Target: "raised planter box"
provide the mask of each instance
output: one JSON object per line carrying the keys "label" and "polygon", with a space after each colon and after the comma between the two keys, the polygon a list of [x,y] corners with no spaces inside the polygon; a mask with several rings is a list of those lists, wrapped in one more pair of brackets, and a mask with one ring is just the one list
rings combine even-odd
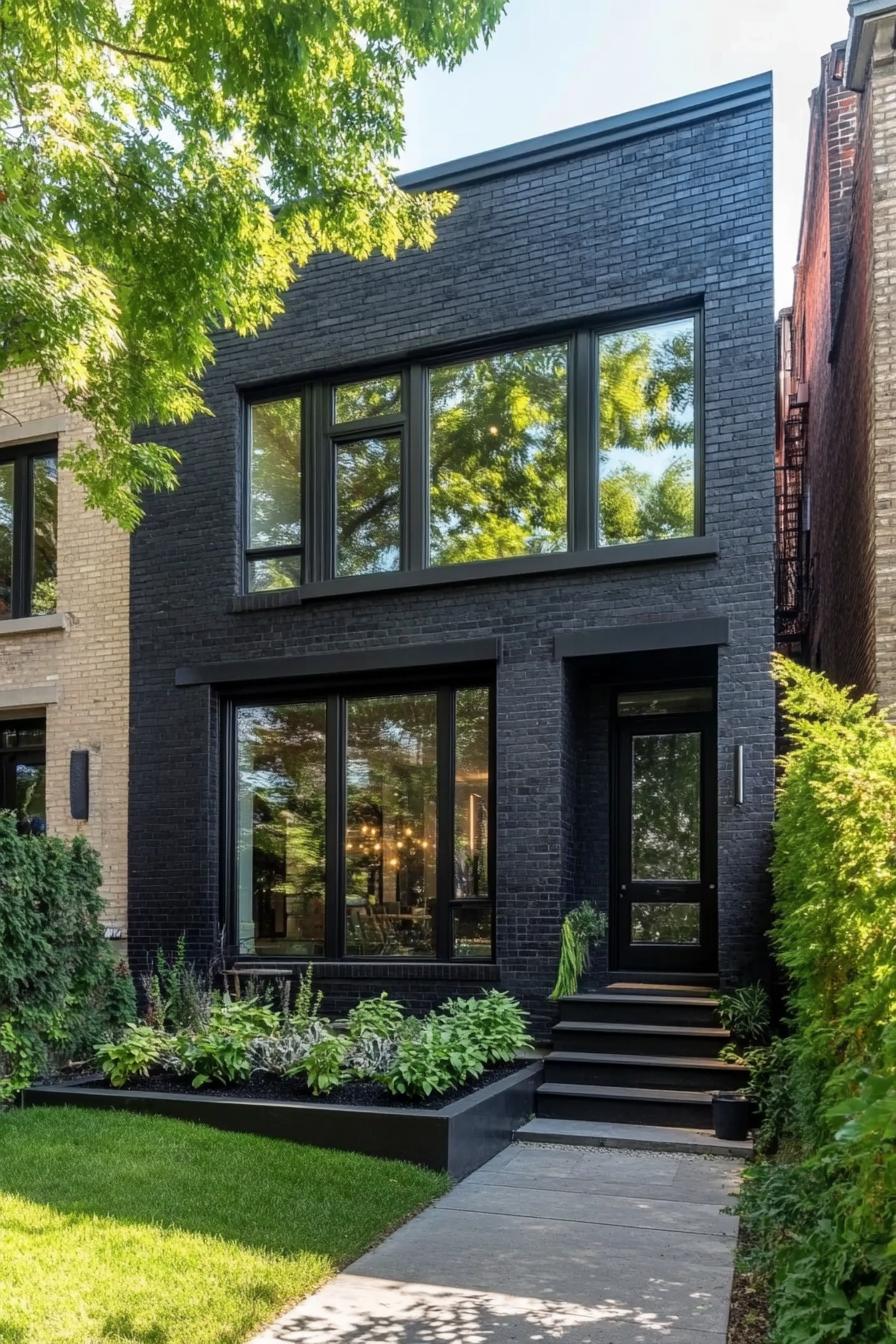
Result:
{"label": "raised planter box", "polygon": [[515,1132],[534,1112],[534,1096],[544,1067],[537,1061],[438,1110],[335,1105],[324,1102],[278,1101],[114,1089],[79,1083],[31,1086],[22,1095],[23,1106],[72,1106],[133,1111],[206,1124],[224,1130],[250,1133],[323,1147],[355,1151],[378,1157],[405,1160],[449,1173],[459,1179],[473,1171],[505,1147]]}

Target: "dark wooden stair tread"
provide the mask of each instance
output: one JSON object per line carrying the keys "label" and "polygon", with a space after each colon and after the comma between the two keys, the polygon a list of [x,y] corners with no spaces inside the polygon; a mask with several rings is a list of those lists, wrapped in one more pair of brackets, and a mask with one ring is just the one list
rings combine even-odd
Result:
{"label": "dark wooden stair tread", "polygon": [[690,1068],[723,1071],[741,1074],[746,1072],[745,1066],[707,1057],[663,1056],[654,1056],[635,1054],[594,1053],[559,1050],[552,1050],[545,1058],[547,1060],[611,1066],[626,1065],[667,1068]]}
{"label": "dark wooden stair tread", "polygon": [[632,1023],[628,1022],[602,1022],[598,1023],[560,1020],[553,1029],[558,1032],[577,1032],[599,1034],[615,1034],[622,1033],[709,1038],[715,1038],[723,1042],[730,1039],[730,1034],[725,1028]]}
{"label": "dark wooden stair tread", "polygon": [[713,1095],[709,1092],[686,1091],[659,1089],[577,1084],[544,1083],[537,1089],[540,1095],[578,1097],[584,1100],[615,1100],[666,1103],[686,1105],[691,1104],[703,1104],[710,1105]]}
{"label": "dark wooden stair tread", "polygon": [[671,1007],[677,1009],[681,1007],[710,1008],[714,1007],[714,1000],[710,997],[664,996],[632,993],[619,993],[600,992],[560,997],[560,1004],[631,1004],[639,1006],[649,1005],[653,1008]]}

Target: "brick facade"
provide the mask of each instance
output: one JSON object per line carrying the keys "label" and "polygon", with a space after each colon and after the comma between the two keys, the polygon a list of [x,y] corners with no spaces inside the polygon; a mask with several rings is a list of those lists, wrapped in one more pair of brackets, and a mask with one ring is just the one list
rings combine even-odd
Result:
{"label": "brick facade", "polygon": [[822,60],[820,84],[813,93],[804,205],[792,309],[782,315],[793,350],[792,368],[784,372],[779,419],[781,424],[798,396],[807,396],[805,486],[812,591],[807,594],[805,657],[839,683],[879,694],[884,704],[896,703],[896,395],[893,377],[896,355],[896,72],[892,40],[896,18],[880,19],[867,68],[855,88],[847,87],[846,43],[836,44]]}
{"label": "brick facade", "polygon": [[[67,838],[82,832],[98,850],[102,863],[106,922],[127,934],[128,733],[129,674],[129,538],[84,505],[82,493],[69,472],[60,469],[58,499],[58,627],[39,628],[45,617],[0,623],[0,719],[46,715],[47,819],[50,831]],[[28,370],[16,370],[4,375],[0,422],[0,449],[36,439],[56,440],[60,456],[90,435],[90,428],[64,409],[51,388],[41,386]],[[70,814],[69,755],[78,748],[90,752],[90,813],[88,821],[75,821]]]}
{"label": "brick facade", "polygon": [[[725,981],[754,977],[763,969],[773,765],[773,693],[768,668],[772,637],[773,374],[770,89],[748,107],[718,111],[646,135],[525,167],[517,165],[464,187],[431,252],[408,251],[396,261],[316,258],[287,295],[285,312],[253,341],[223,335],[203,388],[215,416],[165,434],[182,455],[181,486],[176,494],[151,500],[132,549],[132,623],[130,935],[137,961],[185,931],[196,955],[213,945],[221,912],[219,696],[214,686],[174,687],[177,666],[501,635],[504,653],[496,670],[497,968],[402,967],[363,982],[357,968],[328,966],[322,976],[333,1007],[385,986],[419,1007],[447,992],[470,992],[487,974],[524,999],[543,1027],[562,913],[584,895],[607,902],[606,857],[594,859],[607,823],[600,700],[577,688],[567,666],[553,657],[554,633],[708,615],[728,615],[732,638],[718,653],[720,960]],[[235,600],[240,562],[240,390],[318,370],[329,371],[552,323],[609,318],[685,300],[702,302],[705,318],[706,534],[719,538],[719,555],[340,598],[292,605]],[[746,798],[734,806],[731,765],[735,743],[746,746]]]}

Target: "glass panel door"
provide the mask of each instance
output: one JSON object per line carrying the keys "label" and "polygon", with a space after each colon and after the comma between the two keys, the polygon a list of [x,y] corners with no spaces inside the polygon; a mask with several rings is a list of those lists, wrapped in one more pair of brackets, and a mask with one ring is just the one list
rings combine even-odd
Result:
{"label": "glass panel door", "polygon": [[714,796],[714,727],[711,713],[670,714],[648,701],[645,715],[630,714],[631,697],[619,697],[618,742],[618,809],[616,839],[616,869],[618,877],[614,939],[618,967],[635,970],[713,970],[716,962],[715,837]]}

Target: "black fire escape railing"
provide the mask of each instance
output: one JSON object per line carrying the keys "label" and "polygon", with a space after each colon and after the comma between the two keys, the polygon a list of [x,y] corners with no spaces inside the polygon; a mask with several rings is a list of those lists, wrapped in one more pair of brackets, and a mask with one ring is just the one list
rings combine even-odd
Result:
{"label": "black fire escape railing", "polygon": [[789,410],[783,426],[783,441],[776,469],[776,523],[775,622],[776,648],[792,657],[804,660],[809,623],[811,578],[804,504],[804,475],[806,452],[807,405],[795,405]]}

